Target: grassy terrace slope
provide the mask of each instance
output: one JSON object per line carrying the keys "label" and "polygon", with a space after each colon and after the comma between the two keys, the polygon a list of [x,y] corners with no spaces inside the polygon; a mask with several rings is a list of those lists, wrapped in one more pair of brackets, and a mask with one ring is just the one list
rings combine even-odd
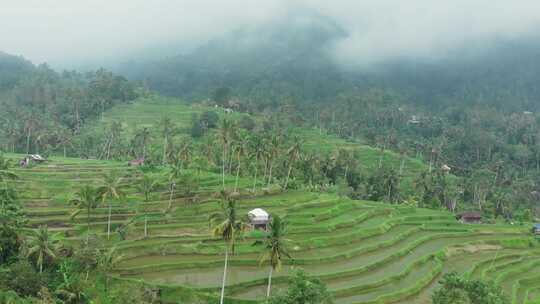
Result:
{"label": "grassy terrace slope", "polygon": [[[294,267],[304,267],[309,274],[320,277],[334,294],[337,303],[385,303],[405,301],[426,304],[440,274],[453,269],[460,271],[471,270],[471,275],[492,277],[500,282],[510,296],[515,297],[517,303],[524,303],[524,299],[537,294],[538,283],[535,279],[540,259],[539,250],[529,247],[530,240],[524,228],[514,227],[458,224],[450,213],[423,209],[415,209],[372,202],[355,201],[326,194],[298,191],[270,194],[251,194],[243,190],[238,206],[242,214],[255,207],[262,207],[287,219],[293,257],[275,277],[275,292],[283,287],[287,276]],[[166,298],[172,301],[188,294],[216,294],[219,288],[222,268],[222,243],[210,236],[206,220],[207,214],[218,209],[218,202],[211,196],[219,187],[219,175],[208,173],[202,175],[203,186],[199,191],[201,202],[194,204],[182,197],[175,198],[173,214],[164,214],[167,202],[158,191],[149,203],[142,203],[142,196],[130,187],[127,203],[114,205],[114,223],[122,223],[137,213],[148,212],[151,216],[148,239],[143,238],[142,223],[138,223],[122,242],[115,233],[109,243],[115,243],[124,256],[115,273],[119,278],[141,280],[162,286]],[[114,170],[122,172],[128,176],[137,176],[137,172],[121,163],[71,159],[53,158],[49,164],[27,169],[16,169],[21,179],[15,183],[24,190],[23,200],[31,219],[29,225],[47,224],[64,233],[72,240],[78,239],[85,226],[84,216],[71,221],[68,214],[73,210],[66,202],[72,187],[89,182],[99,184],[102,173]],[[250,244],[260,234],[250,231],[239,245],[237,254],[232,258],[228,282],[227,295],[232,302],[252,302],[263,298],[267,268],[258,264],[259,251]],[[93,212],[92,229],[105,240],[107,207],[103,206]]]}
{"label": "grassy terrace slope", "polygon": [[[124,129],[133,132],[136,128],[147,127],[153,132],[156,138],[160,138],[158,126],[159,120],[165,116],[172,118],[181,131],[176,137],[187,136],[191,123],[192,114],[200,114],[208,110],[217,112],[220,117],[227,117],[236,121],[246,114],[238,113],[226,114],[220,109],[199,105],[188,105],[177,99],[155,96],[139,100],[132,104],[116,106],[105,114],[103,122],[108,123],[114,121],[121,122]],[[372,172],[377,169],[381,155],[380,150],[360,143],[348,141],[315,129],[297,128],[289,131],[300,136],[304,142],[303,146],[306,150],[324,153],[329,153],[341,148],[356,151],[359,166],[367,172]],[[427,166],[419,159],[404,157],[403,177],[399,186],[404,193],[411,193],[413,180],[417,177],[419,173],[426,170]],[[382,156],[382,164],[397,170],[401,164],[401,156],[389,150],[385,150]],[[94,127],[101,127],[103,121],[99,121]],[[261,117],[252,117],[257,121]],[[161,145],[161,139],[156,143]]]}
{"label": "grassy terrace slope", "polygon": [[[292,260],[287,260],[282,270],[275,274],[273,293],[283,288],[291,269],[302,266],[308,274],[320,277],[334,294],[337,303],[430,303],[430,294],[437,286],[437,280],[443,273],[454,270],[468,273],[474,277],[488,277],[499,281],[514,303],[523,303],[540,297],[539,265],[540,253],[525,227],[458,224],[451,213],[363,201],[353,201],[330,194],[301,191],[249,193],[246,189],[252,182],[248,179],[240,179],[239,213],[244,214],[252,208],[260,207],[287,218]],[[160,286],[167,303],[190,303],[194,296],[216,298],[220,285],[223,261],[223,243],[210,235],[206,216],[220,207],[214,193],[221,188],[220,174],[203,172],[200,177],[200,186],[194,190],[198,200],[178,194],[173,198],[173,209],[167,213],[168,195],[163,188],[155,192],[149,202],[143,202],[143,195],[134,188],[134,181],[142,174],[123,162],[54,158],[46,164],[26,169],[14,169],[21,179],[13,182],[21,192],[21,198],[30,218],[29,227],[45,224],[62,233],[71,241],[76,242],[81,239],[86,228],[85,215],[70,219],[73,208],[67,203],[73,192],[80,186],[88,183],[99,185],[105,173],[116,171],[125,176],[128,195],[125,201],[113,203],[113,229],[137,215],[148,214],[148,237],[144,238],[142,221],[136,221],[122,241],[116,232],[106,241],[108,202],[91,212],[91,228],[106,245],[116,245],[124,257],[113,274],[120,280],[139,280]],[[268,266],[259,266],[259,249],[250,245],[261,233],[250,231],[237,247],[237,254],[231,258],[226,291],[229,303],[255,303],[263,299]],[[104,116],[106,120],[119,120],[128,128],[154,125],[165,111],[180,125],[188,126],[192,113],[200,113],[203,109],[162,100],[153,100],[113,109]],[[297,130],[312,149],[342,147],[359,150],[362,166],[370,171],[377,162],[379,152],[371,148],[342,140],[310,130]],[[417,160],[407,159],[405,171],[409,179],[425,166]],[[399,157],[386,151],[385,161],[399,165]],[[163,180],[167,174],[166,168],[150,173]],[[230,188],[234,183],[234,177],[227,177],[226,183]],[[21,155],[7,155],[16,160]]]}

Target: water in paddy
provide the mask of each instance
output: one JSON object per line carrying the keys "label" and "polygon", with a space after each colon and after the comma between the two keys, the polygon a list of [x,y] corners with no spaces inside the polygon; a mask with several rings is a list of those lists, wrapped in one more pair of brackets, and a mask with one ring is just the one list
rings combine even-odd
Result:
{"label": "water in paddy", "polygon": [[407,276],[397,281],[372,289],[370,289],[368,293],[361,294],[339,298],[335,300],[335,304],[358,303],[360,302],[374,300],[380,297],[412,286],[425,275],[431,271],[437,264],[433,261],[429,262],[414,268]]}
{"label": "water in paddy", "polygon": [[[213,268],[187,269],[179,269],[156,272],[145,273],[137,276],[151,282],[173,284],[178,284],[202,287],[218,287],[220,283],[222,267],[211,267]],[[383,258],[387,257],[400,248],[405,247],[407,243],[428,235],[435,234],[432,232],[419,232],[392,245],[385,248],[356,256],[349,259],[328,263],[321,263],[304,266],[305,270],[310,274],[318,275],[326,273],[330,273],[353,269],[365,266]],[[233,284],[267,277],[267,271],[263,270],[259,267],[247,266],[237,267],[231,267],[228,276],[228,283]],[[287,274],[290,268],[289,266],[284,266],[279,275]]]}
{"label": "water in paddy", "polygon": [[[501,237],[497,235],[492,235],[480,236],[469,236],[437,239],[426,242],[413,249],[404,257],[392,260],[385,264],[375,269],[352,276],[346,276],[335,279],[326,279],[322,278],[331,290],[347,288],[374,282],[378,281],[387,277],[399,274],[407,266],[426,255],[434,253],[443,248],[449,245],[460,244],[464,242],[479,240],[500,239]],[[438,234],[442,236],[443,234],[432,232],[422,232],[414,235],[400,242],[386,248],[379,250],[345,261],[341,261],[337,263],[331,263],[323,265],[312,265],[304,267],[307,272],[314,275],[320,275],[322,270],[332,269],[329,271],[322,271],[322,273],[344,271],[361,267],[387,258],[401,248],[405,247],[412,242],[425,236]],[[234,295],[235,297],[251,299],[261,297],[263,288],[261,287],[253,287],[242,291]],[[384,286],[391,288],[393,282]],[[414,281],[409,281],[409,284],[414,284]],[[376,296],[370,292],[372,298]]]}
{"label": "water in paddy", "polygon": [[[444,263],[441,275],[435,279],[425,288],[418,294],[412,297],[407,299],[407,303],[416,304],[431,304],[431,294],[441,285],[437,282],[442,276],[443,274],[455,271],[459,273],[464,273],[471,270],[473,265],[484,261],[489,261],[498,256],[520,253],[520,250],[511,250],[505,249],[498,252],[493,250],[475,253],[460,254],[449,257]],[[496,261],[493,264],[495,265],[500,262]]]}

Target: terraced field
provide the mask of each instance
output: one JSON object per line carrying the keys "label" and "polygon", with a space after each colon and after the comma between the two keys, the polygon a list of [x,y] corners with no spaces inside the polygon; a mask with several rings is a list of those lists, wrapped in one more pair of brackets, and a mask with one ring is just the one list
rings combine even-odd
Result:
{"label": "terraced field", "polygon": [[[327,194],[298,191],[270,194],[242,192],[238,207],[242,214],[255,207],[261,207],[273,213],[284,216],[289,224],[290,248],[294,259],[285,261],[283,269],[275,275],[273,292],[283,289],[288,275],[293,268],[302,267],[309,274],[321,278],[333,293],[337,303],[389,303],[394,302],[429,303],[430,292],[434,289],[441,274],[451,270],[470,273],[472,277],[485,277],[497,280],[516,304],[538,296],[540,261],[540,250],[528,246],[532,241],[524,228],[481,225],[464,225],[457,223],[452,215],[446,212],[411,208],[364,201],[354,201]],[[135,279],[162,286],[166,299],[172,300],[188,291],[199,294],[216,294],[220,287],[223,259],[223,243],[210,236],[206,215],[219,208],[213,193],[219,189],[220,176],[205,172],[202,178],[203,187],[197,191],[201,199],[195,205],[182,196],[175,197],[173,214],[164,213],[167,204],[166,193],[157,192],[149,203],[142,202],[142,196],[131,186],[125,203],[115,203],[113,210],[113,224],[121,224],[140,212],[149,213],[148,238],[143,237],[142,223],[137,223],[124,241],[115,233],[109,242],[117,245],[124,257],[114,274],[121,279]],[[74,210],[67,203],[72,191],[85,183],[99,184],[104,173],[115,171],[125,174],[127,185],[141,173],[120,162],[52,158],[48,164],[28,169],[15,169],[20,178],[16,183],[19,188],[24,190],[22,199],[30,217],[30,227],[45,224],[64,234],[74,242],[84,234],[86,225],[84,217],[71,220],[69,214]],[[261,233],[249,232],[237,248],[237,254],[231,259],[226,292],[231,302],[246,303],[263,299],[268,268],[259,266],[259,249],[250,245]],[[101,206],[92,213],[91,229],[105,241],[107,206]],[[227,183],[234,184],[232,177]]]}
{"label": "terraced field", "polygon": [[[274,275],[272,293],[284,288],[290,271],[301,266],[310,275],[319,277],[327,284],[337,303],[430,303],[430,296],[442,274],[453,270],[473,276],[494,279],[501,284],[513,303],[527,303],[540,299],[540,250],[537,242],[529,235],[527,227],[495,225],[464,225],[457,222],[452,213],[365,201],[355,201],[330,194],[300,190],[283,192],[271,188],[250,193],[251,179],[241,179],[238,206],[239,214],[246,214],[251,209],[259,207],[284,217],[288,224],[288,237],[292,260],[285,260],[283,269]],[[209,234],[207,215],[220,208],[215,193],[221,189],[221,175],[204,171],[200,176],[200,185],[188,195],[177,193],[172,200],[172,210],[167,210],[169,195],[164,185],[154,192],[148,203],[133,185],[142,173],[123,162],[88,160],[52,157],[48,163],[31,168],[14,170],[20,178],[13,182],[19,191],[29,218],[29,228],[45,225],[63,234],[75,244],[84,237],[86,230],[86,216],[70,219],[74,208],[67,203],[78,188],[86,184],[101,185],[104,174],[115,171],[123,176],[128,195],[122,202],[106,202],[91,213],[91,229],[106,246],[116,245],[123,258],[113,274],[118,280],[136,280],[160,286],[165,302],[176,303],[182,298],[188,304],[193,297],[215,299],[220,287],[222,273],[224,244]],[[226,290],[228,303],[254,303],[263,301],[269,267],[259,263],[260,249],[251,245],[262,233],[250,230],[238,244],[236,254],[231,258]],[[163,111],[163,101],[146,104],[137,104],[115,109],[104,116],[106,120],[119,120],[130,128],[142,125],[153,126]],[[341,147],[359,150],[363,167],[370,170],[378,157],[378,150],[307,130],[298,130],[309,145]],[[108,203],[112,204],[112,230],[142,215],[146,215],[148,236],[144,237],[144,221],[136,220],[123,239],[116,232],[107,240]],[[192,112],[202,111],[182,104],[169,104],[166,112],[175,114],[180,125],[188,124]],[[425,167],[419,160],[406,159],[406,169],[410,178]],[[399,156],[385,151],[385,161],[400,164]],[[152,175],[164,181],[168,169],[159,167]],[[226,184],[232,189],[234,177],[227,177]],[[22,156],[7,154],[16,160]],[[185,174],[196,174],[187,170]]]}

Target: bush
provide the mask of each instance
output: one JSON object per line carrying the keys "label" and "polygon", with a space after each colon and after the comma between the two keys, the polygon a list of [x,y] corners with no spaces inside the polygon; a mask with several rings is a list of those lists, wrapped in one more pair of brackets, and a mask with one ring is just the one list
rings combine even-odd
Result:
{"label": "bush", "polygon": [[44,282],[44,275],[37,272],[31,264],[26,260],[22,260],[13,264],[4,272],[0,272],[0,286],[4,286],[14,291],[23,296],[36,296]]}
{"label": "bush", "polygon": [[329,304],[333,303],[332,298],[325,285],[318,278],[308,278],[306,274],[303,270],[297,270],[289,280],[288,290],[285,295],[273,297],[270,299],[269,303],[274,304]]}
{"label": "bush", "polygon": [[479,280],[468,280],[462,277],[457,272],[452,272],[444,275],[442,280],[440,281],[441,287],[433,293],[432,300],[433,304],[459,304],[463,303],[488,304],[506,304],[510,303],[503,293],[500,287],[491,282],[486,282]]}

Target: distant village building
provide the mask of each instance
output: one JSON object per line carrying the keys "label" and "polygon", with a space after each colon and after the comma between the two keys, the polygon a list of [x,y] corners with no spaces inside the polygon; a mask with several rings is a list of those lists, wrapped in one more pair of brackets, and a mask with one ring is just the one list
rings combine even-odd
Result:
{"label": "distant village building", "polygon": [[447,173],[451,171],[451,169],[448,165],[444,164],[441,168],[443,171]]}
{"label": "distant village building", "polygon": [[23,158],[19,163],[21,167],[25,167],[28,166],[32,164],[38,164],[42,163],[46,161],[47,160],[40,155],[38,154],[31,154],[33,155],[28,155]]}
{"label": "distant village building", "polygon": [[145,159],[143,158],[137,158],[139,159],[135,159],[128,162],[128,166],[140,166],[144,165],[145,161]]}
{"label": "distant village building", "polygon": [[230,114],[234,112],[231,108],[225,108],[224,110],[226,114]]}
{"label": "distant village building", "polygon": [[251,225],[253,229],[260,229],[267,230],[268,224],[270,220],[270,215],[264,210],[260,208],[256,208],[248,212],[248,217]]}
{"label": "distant village building", "polygon": [[530,111],[524,111],[523,114],[526,115],[531,115],[534,113]]}
{"label": "distant village building", "polygon": [[482,216],[480,212],[466,212],[459,214],[456,218],[462,223],[474,224],[475,223],[481,223],[482,221]]}
{"label": "distant village building", "polygon": [[419,124],[420,122],[420,121],[416,115],[412,115],[410,120],[407,122],[410,124]]}

